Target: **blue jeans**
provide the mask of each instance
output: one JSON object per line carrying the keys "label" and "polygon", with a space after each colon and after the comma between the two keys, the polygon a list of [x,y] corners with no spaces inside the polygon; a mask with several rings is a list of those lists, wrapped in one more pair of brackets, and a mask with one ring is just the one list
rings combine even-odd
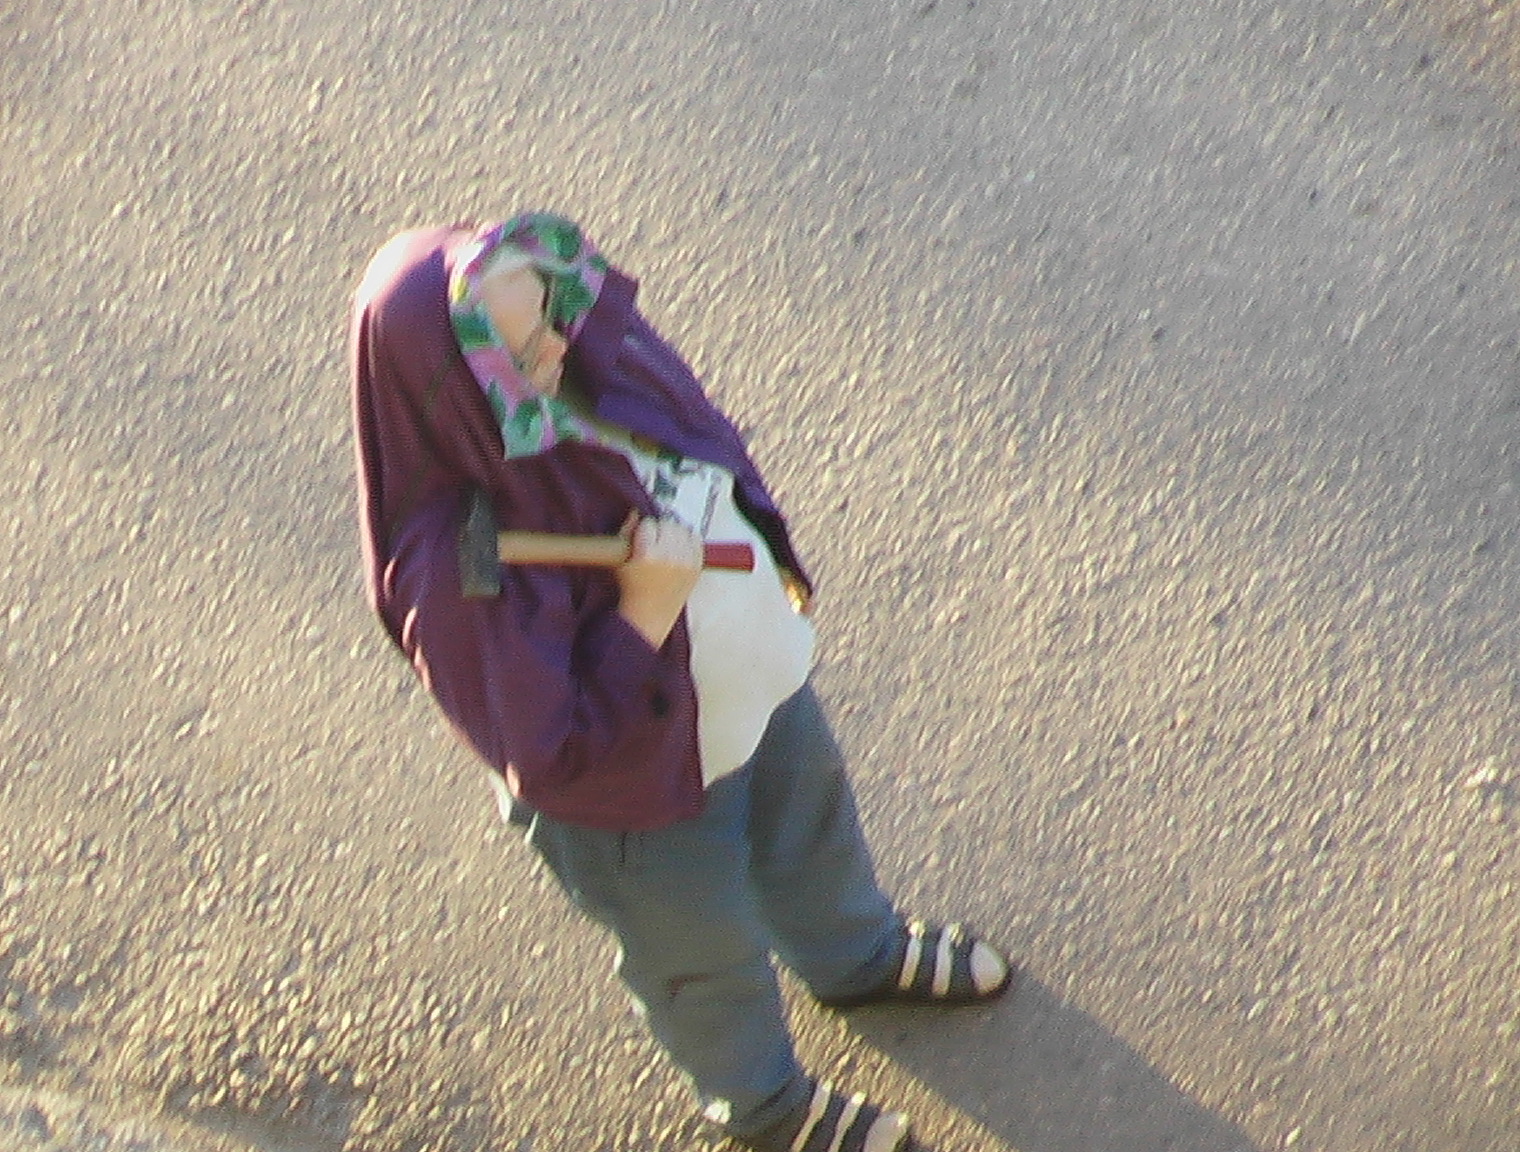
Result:
{"label": "blue jeans", "polygon": [[885,981],[895,957],[900,925],[893,906],[877,884],[838,747],[811,687],[805,687],[777,709],[749,763],[709,787],[702,815],[648,832],[616,833],[569,825],[533,813],[527,836],[577,907],[615,934],[620,946],[616,969],[635,998],[655,1038],[687,1076],[709,1114],[742,1136],[767,1129],[806,1099],[807,1083],[794,1054],[771,958],[773,953],[821,997],[866,991]]}

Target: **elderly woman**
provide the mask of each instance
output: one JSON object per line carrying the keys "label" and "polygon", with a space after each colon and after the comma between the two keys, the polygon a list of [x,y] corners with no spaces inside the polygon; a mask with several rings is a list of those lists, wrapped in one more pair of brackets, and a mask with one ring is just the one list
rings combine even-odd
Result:
{"label": "elderly woman", "polygon": [[[837,1092],[800,1069],[786,1025],[771,956],[790,966],[823,1005],[840,1008],[877,1002],[972,1003],[1002,995],[1015,972],[1002,955],[959,929],[905,920],[878,887],[838,748],[807,680],[813,654],[810,580],[789,538],[787,525],[732,425],[710,403],[692,372],[635,308],[636,282],[608,264],[568,219],[528,213],[491,228],[453,227],[403,233],[376,253],[356,297],[351,346],[364,562],[370,603],[453,725],[491,769],[504,815],[521,825],[572,901],[617,937],[619,971],[659,1043],[689,1079],[709,1118],[746,1146],[778,1152],[890,1152],[908,1143],[906,1118]],[[499,567],[499,593],[472,597],[461,591],[460,534],[467,506],[483,494],[497,528],[625,538],[612,567],[516,563]],[[705,542],[749,545],[748,570],[703,568]]]}

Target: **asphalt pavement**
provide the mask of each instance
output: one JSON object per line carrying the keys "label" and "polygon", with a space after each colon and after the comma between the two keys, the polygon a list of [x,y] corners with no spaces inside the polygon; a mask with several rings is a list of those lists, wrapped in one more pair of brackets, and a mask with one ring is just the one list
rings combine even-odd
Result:
{"label": "asphalt pavement", "polygon": [[985,1011],[824,1014],[789,993],[801,1054],[820,1073],[910,1111],[927,1145],[950,1152],[1502,1152],[1520,1148],[1516,868],[1520,804],[1520,168],[1515,81],[1520,18],[1507,0],[1400,2],[773,0],[761,5],[572,0],[557,5],[256,0],[15,0],[0,10],[0,540],[0,1023],[0,1147],[28,1152],[659,1152],[716,1148],[615,986],[608,943],[575,916],[493,808],[486,784],[364,610],[359,578],[344,356],[347,301],[369,252],[402,227],[548,206],[580,218],[749,435],[820,586],[820,687],[851,760],[883,880],[914,911],[967,918],[1024,960],[1019,995]]}

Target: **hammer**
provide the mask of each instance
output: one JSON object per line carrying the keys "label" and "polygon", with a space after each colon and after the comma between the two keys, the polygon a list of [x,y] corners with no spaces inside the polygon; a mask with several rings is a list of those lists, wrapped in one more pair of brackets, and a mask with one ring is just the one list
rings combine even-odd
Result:
{"label": "hammer", "polygon": [[[497,530],[491,506],[484,493],[476,489],[471,495],[459,542],[459,562],[462,594],[466,597],[493,597],[501,592],[500,567],[501,563],[617,567],[630,557],[633,543],[627,535],[579,535]],[[752,572],[755,558],[751,544],[744,542],[714,542],[704,544],[704,568]]]}

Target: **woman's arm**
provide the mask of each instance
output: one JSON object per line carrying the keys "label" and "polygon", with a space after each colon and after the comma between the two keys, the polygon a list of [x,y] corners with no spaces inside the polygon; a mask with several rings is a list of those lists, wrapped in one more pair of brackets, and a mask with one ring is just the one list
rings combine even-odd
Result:
{"label": "woman's arm", "polygon": [[648,825],[638,814],[672,801],[659,793],[694,761],[695,703],[689,677],[685,632],[671,635],[695,576],[686,574],[694,539],[652,522],[641,525],[633,558],[613,574],[540,567],[506,567],[499,597],[467,599],[460,594],[457,553],[458,499],[432,501],[399,534],[388,580],[403,649],[451,722],[487,762],[507,775],[526,804],[560,818],[613,828]]}
{"label": "woman's arm", "polygon": [[645,519],[632,528],[632,550],[629,559],[615,570],[620,592],[619,614],[645,638],[653,649],[662,647],[680,615],[701,573],[703,563],[702,540],[684,524],[675,519]]}

